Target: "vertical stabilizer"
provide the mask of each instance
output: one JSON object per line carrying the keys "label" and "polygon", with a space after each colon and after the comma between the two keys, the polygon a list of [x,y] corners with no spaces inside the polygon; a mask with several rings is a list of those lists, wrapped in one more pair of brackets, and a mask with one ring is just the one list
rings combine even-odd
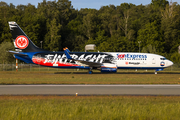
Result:
{"label": "vertical stabilizer", "polygon": [[37,47],[24,32],[18,25],[16,22],[8,22],[9,24],[10,30],[13,38],[13,42],[15,47],[15,50],[21,52],[31,52],[46,51],[44,50],[43,50]]}

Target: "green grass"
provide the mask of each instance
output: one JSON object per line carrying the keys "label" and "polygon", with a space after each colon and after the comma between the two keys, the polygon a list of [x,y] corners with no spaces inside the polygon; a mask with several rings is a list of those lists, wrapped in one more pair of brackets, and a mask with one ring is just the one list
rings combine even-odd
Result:
{"label": "green grass", "polygon": [[86,72],[83,73],[85,74],[75,74],[71,72],[64,73],[54,74],[56,72],[48,71],[37,71],[31,72],[25,71],[27,72],[22,71],[14,72],[16,71],[10,72],[12,71],[4,71],[0,72],[0,84],[179,84],[180,82],[180,75],[178,74],[156,74],[158,75],[152,74],[106,74],[86,74]]}
{"label": "green grass", "polygon": [[133,119],[138,120],[153,120],[151,119],[160,120],[176,120],[180,119],[180,97],[172,96],[174,97],[165,97],[161,96],[157,97],[143,96],[139,97],[121,96],[95,96],[85,97],[77,96],[79,97],[57,96],[0,96],[0,119],[5,120],[39,120],[37,119],[46,120],[57,120],[61,119],[66,120],[70,119],[81,120],[87,119],[94,120],[110,120],[108,119],[117,120]]}

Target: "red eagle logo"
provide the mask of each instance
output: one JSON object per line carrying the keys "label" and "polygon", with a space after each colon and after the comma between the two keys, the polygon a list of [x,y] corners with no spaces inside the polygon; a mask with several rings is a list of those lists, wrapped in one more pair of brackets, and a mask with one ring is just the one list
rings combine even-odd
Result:
{"label": "red eagle logo", "polygon": [[18,36],[15,41],[15,45],[20,49],[24,49],[28,46],[29,42],[27,38],[28,37],[22,36]]}

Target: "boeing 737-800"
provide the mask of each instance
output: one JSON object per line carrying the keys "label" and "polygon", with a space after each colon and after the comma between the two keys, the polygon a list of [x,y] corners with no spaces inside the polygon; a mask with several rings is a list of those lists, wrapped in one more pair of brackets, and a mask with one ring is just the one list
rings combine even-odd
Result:
{"label": "boeing 737-800", "polygon": [[173,62],[160,55],[147,53],[124,52],[70,52],[68,48],[64,48],[64,51],[56,52],[54,52],[38,48],[30,39],[18,25],[16,22],[9,22],[9,25],[11,33],[13,38],[13,42],[15,47],[15,51],[9,51],[9,52],[14,54],[14,57],[27,63],[31,63],[49,67],[60,68],[73,68],[88,69],[90,74],[91,74],[93,69],[97,69],[101,71],[102,72],[117,72],[117,69],[153,69],[156,71],[160,71],[167,67],[173,65]]}

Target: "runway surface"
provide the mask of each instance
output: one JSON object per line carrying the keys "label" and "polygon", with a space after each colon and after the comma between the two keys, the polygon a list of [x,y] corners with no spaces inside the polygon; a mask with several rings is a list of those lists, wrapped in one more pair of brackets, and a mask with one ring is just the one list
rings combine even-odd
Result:
{"label": "runway surface", "polygon": [[84,96],[91,95],[180,95],[180,85],[0,85],[0,95],[76,95],[77,92],[78,94],[79,95],[86,95]]}

